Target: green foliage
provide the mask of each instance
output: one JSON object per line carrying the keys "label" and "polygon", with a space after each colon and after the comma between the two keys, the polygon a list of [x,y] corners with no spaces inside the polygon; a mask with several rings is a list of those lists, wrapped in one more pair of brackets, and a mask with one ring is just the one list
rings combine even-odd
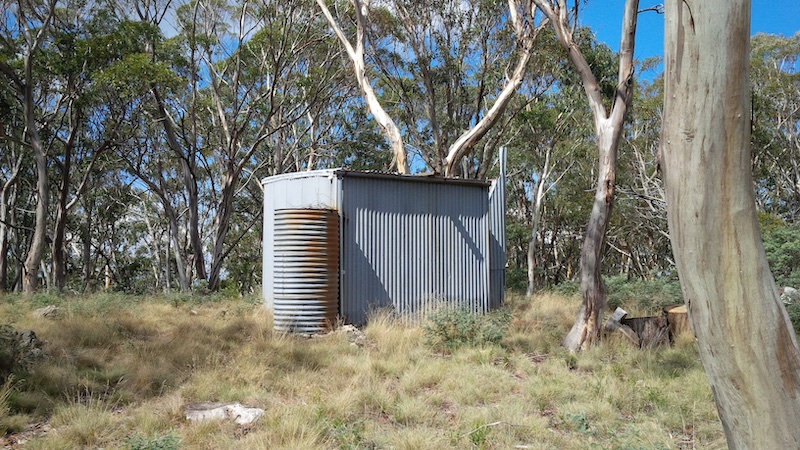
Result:
{"label": "green foliage", "polygon": [[487,424],[483,424],[476,427],[473,431],[468,434],[469,438],[474,448],[483,449],[489,448],[488,440],[491,429]]}
{"label": "green foliage", "polygon": [[608,308],[612,310],[619,306],[628,305],[655,312],[665,306],[683,303],[683,299],[680,284],[676,277],[662,277],[650,280],[635,279],[630,280],[623,276],[616,276],[605,279]]}
{"label": "green foliage", "polygon": [[99,74],[97,78],[100,84],[110,86],[121,98],[132,99],[145,94],[155,85],[177,89],[181,82],[180,77],[170,70],[166,64],[152,61],[152,56],[144,53],[135,53],[113,63]]}
{"label": "green foliage", "polygon": [[557,294],[565,296],[573,296],[580,295],[580,283],[576,281],[565,281],[554,286],[552,290]]}
{"label": "green foliage", "polygon": [[[683,303],[683,299],[680,284],[677,277],[671,276],[660,277],[653,279],[629,279],[625,276],[614,276],[604,278],[607,298],[607,309],[612,310],[618,307],[635,307],[647,311],[656,312],[665,306]],[[561,283],[554,287],[553,291],[561,295],[570,296],[580,296],[580,282],[574,281]]]}
{"label": "green foliage", "polygon": [[777,230],[786,226],[786,223],[776,215],[761,211],[757,211],[757,217],[760,229],[763,235],[769,235]]}
{"label": "green foliage", "polygon": [[800,286],[800,266],[797,265],[800,260],[800,225],[794,224],[786,226],[775,226],[764,231],[763,238],[764,247],[770,268],[775,278],[776,282],[779,286],[791,286],[796,287]]}
{"label": "green foliage", "polygon": [[462,346],[476,346],[499,343],[505,334],[512,317],[507,309],[501,309],[485,314],[479,314],[465,308],[451,307],[443,307],[430,314],[426,323],[423,327],[428,345],[437,350],[452,350]]}
{"label": "green foliage", "polygon": [[800,336],[800,302],[795,302],[787,305],[787,312],[790,320],[794,328],[796,334]]}
{"label": "green foliage", "polygon": [[180,448],[180,438],[174,434],[170,433],[168,434],[149,438],[137,435],[129,437],[125,447],[129,450],[176,450]]}

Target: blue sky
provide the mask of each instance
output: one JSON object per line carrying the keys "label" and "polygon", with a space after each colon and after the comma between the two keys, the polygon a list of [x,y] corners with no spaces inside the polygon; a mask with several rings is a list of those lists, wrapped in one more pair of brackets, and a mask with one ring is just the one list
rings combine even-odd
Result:
{"label": "blue sky", "polygon": [[[752,34],[759,32],[792,36],[800,30],[800,0],[752,0],[752,13],[751,30]],[[590,0],[580,13],[579,19],[582,24],[590,27],[595,33],[600,41],[605,43],[614,50],[618,50],[623,9],[625,0]],[[650,56],[663,56],[663,16],[652,12],[644,12],[638,16],[635,56],[639,61]],[[640,0],[639,9],[644,9],[664,2],[657,0]]]}

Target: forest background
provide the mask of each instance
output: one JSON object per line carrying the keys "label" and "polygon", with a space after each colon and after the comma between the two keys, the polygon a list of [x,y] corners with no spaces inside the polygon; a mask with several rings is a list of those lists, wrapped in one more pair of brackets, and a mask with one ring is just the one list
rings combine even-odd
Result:
{"label": "forest background", "polygon": [[[381,171],[392,170],[392,153],[368,111],[353,76],[352,64],[318,8],[309,1],[228,2],[204,0],[182,3],[137,0],[103,3],[53,0],[44,2],[4,1],[0,40],[0,292],[46,289],[68,292],[110,290],[137,293],[175,291],[257,293],[261,270],[262,177],[290,172],[335,167]],[[581,84],[548,28],[537,36],[524,80],[499,121],[469,152],[460,166],[461,177],[484,178],[496,176],[498,147],[509,148],[507,287],[532,292],[557,286],[574,290],[581,244],[592,201],[597,155],[592,119]],[[413,172],[441,172],[449,145],[482,118],[498,96],[520,55],[506,2],[473,0],[466,2],[384,2],[371,4],[365,64],[382,105],[400,127]],[[753,158],[756,195],[768,256],[779,286],[800,286],[800,228],[796,224],[800,208],[800,79],[798,73],[799,35],[756,34],[752,40]],[[616,198],[602,270],[614,285],[647,281],[677,294],[657,154],[662,104],[661,62],[657,56],[637,60],[635,90],[620,148]],[[576,37],[607,99],[613,97],[618,55],[589,28],[579,28]],[[349,1],[330,5],[347,34],[355,34],[354,14]]]}

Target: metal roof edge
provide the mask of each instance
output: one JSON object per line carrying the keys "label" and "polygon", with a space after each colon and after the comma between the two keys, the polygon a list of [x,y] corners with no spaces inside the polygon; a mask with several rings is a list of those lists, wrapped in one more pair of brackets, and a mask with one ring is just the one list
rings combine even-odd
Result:
{"label": "metal roof edge", "polygon": [[440,176],[401,175],[401,174],[370,172],[356,171],[345,169],[335,169],[336,175],[343,178],[348,177],[367,178],[382,179],[413,182],[423,182],[439,184],[448,184],[487,187],[491,186],[491,181],[487,180],[454,178],[448,178]]}
{"label": "metal roof edge", "polygon": [[295,179],[336,176],[340,178],[350,177],[363,178],[383,179],[401,181],[459,185],[486,187],[491,186],[493,180],[466,179],[460,178],[448,178],[440,176],[422,175],[405,175],[390,173],[357,171],[341,168],[335,168],[331,169],[324,169],[309,171],[292,172],[266,177],[261,180],[262,185],[290,179]]}

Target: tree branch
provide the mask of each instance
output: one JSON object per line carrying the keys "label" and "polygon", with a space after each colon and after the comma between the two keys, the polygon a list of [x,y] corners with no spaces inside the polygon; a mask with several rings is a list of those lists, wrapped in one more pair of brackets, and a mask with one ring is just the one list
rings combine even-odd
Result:
{"label": "tree branch", "polygon": [[356,78],[367,104],[367,108],[381,127],[394,153],[394,162],[399,173],[404,174],[410,173],[407,157],[400,131],[392,119],[383,108],[376,95],[366,74],[364,55],[364,37],[366,26],[366,17],[368,13],[367,5],[360,0],[351,0],[355,8],[357,31],[355,48],[351,44],[325,4],[325,0],[316,0],[317,5],[319,6],[334,32],[344,46],[353,64]]}

